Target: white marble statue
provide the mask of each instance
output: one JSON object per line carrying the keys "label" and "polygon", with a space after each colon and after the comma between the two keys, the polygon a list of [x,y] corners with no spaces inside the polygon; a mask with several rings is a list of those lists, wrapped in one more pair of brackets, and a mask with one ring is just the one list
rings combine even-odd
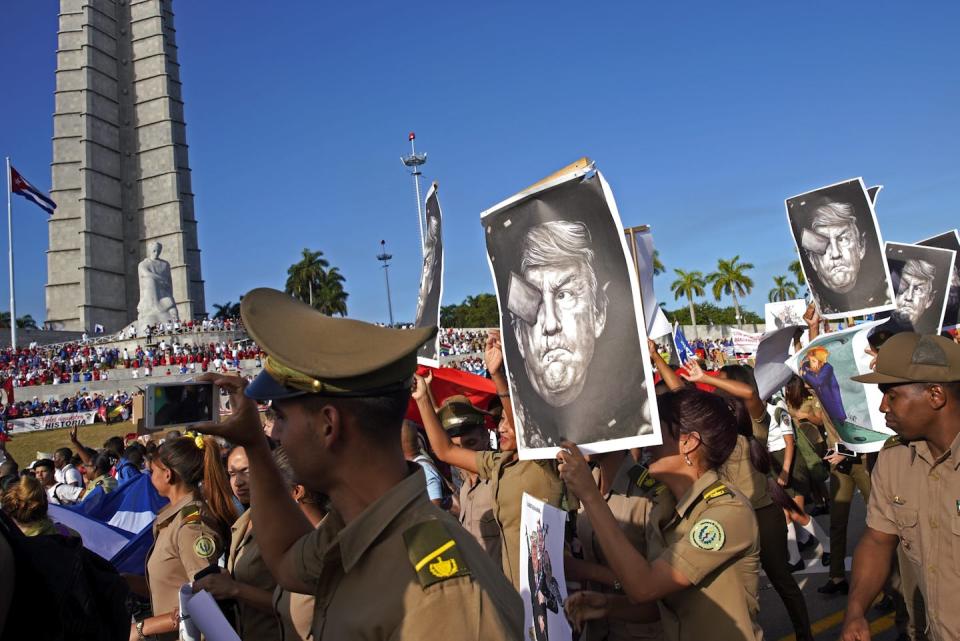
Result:
{"label": "white marble statue", "polygon": [[138,313],[137,326],[140,334],[147,326],[160,324],[179,320],[176,304],[173,297],[170,265],[167,261],[160,258],[162,247],[161,242],[153,242],[148,245],[149,257],[140,262],[138,266],[138,273],[140,297],[137,309]]}

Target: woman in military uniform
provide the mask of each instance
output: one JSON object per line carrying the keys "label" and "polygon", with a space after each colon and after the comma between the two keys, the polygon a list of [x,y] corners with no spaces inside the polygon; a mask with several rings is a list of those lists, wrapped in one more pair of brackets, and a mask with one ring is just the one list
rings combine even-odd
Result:
{"label": "woman in military uniform", "polygon": [[717,472],[731,454],[737,442],[737,419],[722,398],[699,390],[686,389],[658,397],[664,444],[653,448],[649,473],[668,489],[659,496],[649,519],[646,556],[639,552],[624,533],[596,485],[586,461],[575,444],[565,443],[558,456],[560,477],[579,498],[591,522],[601,548],[623,588],[625,596],[584,592],[567,599],[567,612],[578,627],[588,620],[616,615],[635,602],[658,602],[665,639],[669,641],[702,641],[709,638],[730,641],[759,641],[763,636],[758,624],[759,538],[756,516],[749,502],[736,488],[720,479]]}
{"label": "woman in military uniform", "polygon": [[197,573],[216,563],[222,553],[236,515],[226,473],[220,460],[219,447],[213,437],[197,438],[181,437],[166,441],[149,460],[151,480],[158,493],[171,501],[157,516],[153,525],[154,543],[147,557],[145,583],[128,577],[131,589],[150,598],[153,616],[135,623],[131,630],[131,639],[150,639],[160,641],[172,641],[178,638],[179,591],[182,584],[191,582]]}
{"label": "woman in military uniform", "polygon": [[205,576],[193,584],[194,591],[207,590],[215,599],[234,601],[237,605],[237,634],[246,641],[275,641],[280,639],[280,628],[273,614],[272,596],[277,584],[263,560],[253,531],[251,519],[248,458],[243,447],[232,447],[227,456],[227,474],[235,497],[246,510],[232,525],[230,543],[225,570]]}
{"label": "woman in military uniform", "polygon": [[[656,495],[667,488],[654,480],[644,466],[637,464],[627,450],[590,455],[586,458],[594,467],[592,474],[602,496],[631,544],[642,554],[646,553],[646,529]],[[582,581],[585,589],[607,595],[623,595],[622,591],[598,540],[589,516],[582,505],[576,519],[576,535],[582,551],[582,560],[568,555],[565,561],[565,575],[568,580]],[[606,619],[589,621],[586,630],[586,641],[656,641],[662,638],[659,612],[655,603],[640,603],[629,610]]]}
{"label": "woman in military uniform", "polygon": [[416,375],[416,387],[413,396],[418,406],[431,447],[438,458],[448,464],[478,475],[482,481],[490,481],[494,504],[494,516],[501,533],[502,566],[504,573],[518,591],[520,587],[520,563],[519,556],[522,494],[526,493],[556,507],[561,507],[564,491],[556,469],[556,462],[549,460],[536,460],[520,461],[517,455],[516,437],[512,419],[513,413],[502,368],[503,359],[498,332],[492,332],[488,339],[485,354],[485,362],[504,404],[504,412],[498,427],[500,451],[474,451],[455,445],[442,426],[427,392],[428,385],[422,377]]}

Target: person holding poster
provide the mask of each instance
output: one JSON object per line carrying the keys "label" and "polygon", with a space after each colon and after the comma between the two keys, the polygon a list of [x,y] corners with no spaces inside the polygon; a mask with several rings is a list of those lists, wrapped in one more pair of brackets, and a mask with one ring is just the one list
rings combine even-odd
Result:
{"label": "person holding poster", "polygon": [[871,631],[864,615],[887,579],[895,551],[902,548],[907,565],[919,578],[919,587],[925,606],[928,639],[939,641],[960,638],[960,611],[956,606],[956,595],[960,585],[960,400],[960,345],[940,336],[901,333],[889,338],[879,350],[875,372],[854,377],[858,383],[878,384],[883,394],[880,407],[889,425],[899,438],[881,451],[872,474],[873,487],[867,509],[866,530],[854,553],[851,590],[842,634],[843,641],[869,641]]}
{"label": "person holding poster", "polygon": [[666,641],[701,641],[711,639],[760,641],[764,636],[758,623],[759,553],[759,530],[752,506],[739,490],[719,479],[718,472],[728,459],[737,443],[737,420],[724,399],[710,393],[688,388],[658,397],[663,429],[663,445],[652,448],[651,475],[667,487],[650,515],[646,555],[641,554],[628,539],[603,498],[577,445],[566,441],[558,455],[561,477],[581,501],[592,523],[598,542],[626,594],[594,596],[583,592],[568,598],[567,613],[578,628],[586,621],[611,615],[633,602],[658,602]]}
{"label": "person holding poster", "polygon": [[494,516],[501,535],[502,571],[519,592],[521,584],[521,575],[519,554],[521,533],[521,498],[525,492],[554,507],[560,507],[564,491],[557,472],[555,460],[520,461],[517,455],[517,440],[511,419],[513,413],[509,395],[506,391],[506,380],[502,370],[503,358],[498,332],[490,332],[485,352],[485,363],[504,403],[504,411],[498,426],[500,451],[475,451],[455,444],[444,428],[432,404],[425,379],[417,374],[413,396],[417,404],[431,448],[439,460],[473,474],[477,474],[482,482],[490,482],[494,505]]}
{"label": "person holding poster", "polygon": [[519,455],[521,459],[553,458],[562,439],[577,440],[589,452],[613,451],[659,443],[656,406],[648,397],[653,388],[640,289],[610,187],[592,165],[562,174],[505,201],[480,215],[486,234],[488,258],[497,293],[506,366],[515,413]]}

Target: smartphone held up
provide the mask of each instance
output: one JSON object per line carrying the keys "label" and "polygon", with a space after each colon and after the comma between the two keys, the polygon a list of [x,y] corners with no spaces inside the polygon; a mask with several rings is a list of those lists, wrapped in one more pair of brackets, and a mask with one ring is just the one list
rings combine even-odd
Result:
{"label": "smartphone held up", "polygon": [[145,390],[144,426],[146,430],[153,431],[174,426],[186,429],[219,420],[220,396],[219,391],[212,382],[189,382],[161,383],[148,385]]}

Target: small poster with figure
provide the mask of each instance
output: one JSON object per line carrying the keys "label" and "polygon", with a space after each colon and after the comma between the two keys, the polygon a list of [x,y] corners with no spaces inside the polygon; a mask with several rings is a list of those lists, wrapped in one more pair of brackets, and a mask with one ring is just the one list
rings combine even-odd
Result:
{"label": "small poster with figure", "polygon": [[950,283],[944,315],[941,327],[942,331],[960,327],[960,234],[954,229],[927,239],[919,241],[917,245],[955,251],[956,255],[950,278]]}
{"label": "small poster with figure", "polygon": [[896,294],[896,309],[883,315],[891,318],[887,326],[896,331],[910,331],[923,334],[939,334],[943,324],[953,277],[956,251],[925,246],[888,242],[886,246],[887,259]]}
{"label": "small poster with figure", "polygon": [[563,559],[566,513],[525,493],[522,497],[520,551],[521,568],[520,593],[524,607],[524,621],[525,639],[532,641],[571,641],[572,631],[565,615],[564,606],[567,596]]}
{"label": "small poster with figure", "polygon": [[497,205],[481,215],[500,312],[504,358],[513,404],[520,459],[554,458],[563,440],[575,441],[587,454],[660,444],[660,429],[656,406],[652,399],[653,382],[641,291],[610,187],[592,164],[559,174]]}
{"label": "small poster with figure", "polygon": [[[420,280],[417,308],[415,319],[415,327],[423,327],[433,325],[439,326],[443,279],[442,214],[437,194],[438,185],[435,181],[426,195],[425,210],[426,225],[423,250],[423,262]],[[418,362],[425,365],[438,366],[438,336],[424,344],[418,352]]]}
{"label": "small poster with figure", "polygon": [[871,362],[873,358],[868,340],[871,330],[887,321],[880,320],[864,323],[839,331],[820,335],[787,361],[787,365],[807,383],[817,397],[843,443],[855,453],[876,453],[894,432],[888,428],[880,406],[882,395],[877,385],[865,384],[851,380],[852,377],[871,372]]}

